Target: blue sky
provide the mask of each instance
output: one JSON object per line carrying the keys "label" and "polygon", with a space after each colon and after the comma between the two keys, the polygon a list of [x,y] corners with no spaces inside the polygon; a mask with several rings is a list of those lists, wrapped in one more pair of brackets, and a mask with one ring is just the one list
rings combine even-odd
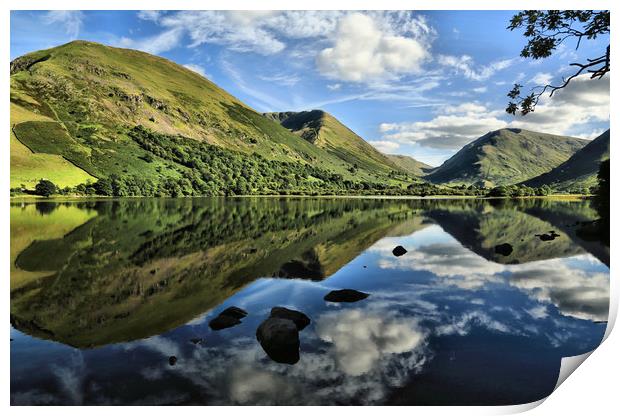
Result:
{"label": "blue sky", "polygon": [[513,11],[429,11],[417,12],[257,11],[247,12],[177,11],[163,12],[141,11],[12,11],[11,16],[11,59],[31,51],[51,47],[76,39],[95,41],[111,45],[139,49],[165,57],[197,71],[259,111],[282,111],[321,108],[331,113],[381,151],[409,155],[432,165],[438,165],[467,143],[489,131],[505,127],[523,128],[542,132],[592,138],[609,128],[609,77],[594,81],[581,77],[551,98],[544,97],[535,112],[525,117],[512,117],[503,112],[507,102],[506,94],[515,81],[530,87],[547,82],[559,83],[564,75],[571,75],[569,63],[600,55],[609,42],[609,36],[583,42],[577,51],[573,42],[563,45],[555,56],[544,60],[533,61],[518,57],[525,40],[520,32],[505,30]]}

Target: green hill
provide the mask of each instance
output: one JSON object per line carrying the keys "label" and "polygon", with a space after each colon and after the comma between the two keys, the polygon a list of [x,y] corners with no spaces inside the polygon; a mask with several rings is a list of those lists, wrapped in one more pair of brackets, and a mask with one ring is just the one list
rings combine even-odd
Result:
{"label": "green hill", "polygon": [[566,161],[550,171],[527,181],[523,184],[533,187],[538,187],[544,185],[548,185],[557,190],[564,191],[576,189],[581,189],[593,187],[597,185],[597,175],[599,168],[600,162],[609,158],[610,152],[610,129],[602,134],[578,151]]}
{"label": "green hill", "polygon": [[587,140],[571,137],[546,134],[517,129],[501,129],[487,134],[468,144],[424,178],[434,183],[475,184],[489,186],[509,185],[522,182],[547,172],[564,162],[576,152],[587,144]]}
{"label": "green hill", "polygon": [[395,155],[387,154],[386,156],[396,165],[402,169],[414,175],[419,176],[423,176],[429,173],[433,170],[433,167],[417,160],[409,156],[401,155]]}
{"label": "green hill", "polygon": [[395,170],[406,173],[413,173],[408,169],[404,168],[390,157],[380,152],[330,114],[321,110],[310,110],[312,111],[264,113],[266,117],[279,123],[284,127],[316,146],[339,158],[343,161],[343,166],[352,171],[359,169],[382,173],[388,175]]}
{"label": "green hill", "polygon": [[[303,185],[327,188],[343,181],[398,185],[400,181],[387,177],[393,166],[376,169],[386,158],[371,152],[372,147],[367,144],[346,148],[361,154],[354,155],[338,148],[317,146],[258,113],[199,74],[166,59],[138,51],[111,47],[91,42],[76,41],[57,47],[24,55],[11,62],[11,187],[25,184],[30,190],[39,179],[67,178],[57,183],[62,186],[74,186],[87,180],[94,181],[114,175],[141,183],[125,185],[151,189],[152,194],[196,194],[211,186],[210,194],[237,193],[233,188],[242,175],[245,192],[280,192]],[[220,178],[218,172],[208,171],[208,166],[216,164],[214,158],[223,166],[233,160],[240,161]],[[173,146],[163,149],[159,142],[173,142],[178,139],[183,141],[182,152]],[[31,163],[34,158],[45,159],[45,163]],[[351,165],[357,162],[359,167],[351,170]],[[134,131],[136,126],[143,126],[138,133]],[[137,136],[148,139],[140,141]]]}

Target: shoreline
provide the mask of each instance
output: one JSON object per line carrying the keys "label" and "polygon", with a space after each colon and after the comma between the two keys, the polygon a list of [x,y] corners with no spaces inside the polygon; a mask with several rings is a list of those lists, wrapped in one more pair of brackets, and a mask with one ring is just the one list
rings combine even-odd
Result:
{"label": "shoreline", "polygon": [[210,198],[233,199],[252,198],[321,199],[382,199],[405,200],[446,200],[450,199],[457,200],[469,199],[490,200],[511,200],[534,199],[550,199],[573,200],[589,199],[594,195],[574,194],[552,194],[554,195],[538,196],[502,197],[472,196],[468,195],[439,195],[425,196],[403,195],[244,195],[222,196],[195,196],[173,197],[134,196],[120,197],[94,196],[58,196],[46,197],[33,195],[15,196],[10,196],[9,202],[64,202],[97,201],[133,200],[148,199],[191,199]]}

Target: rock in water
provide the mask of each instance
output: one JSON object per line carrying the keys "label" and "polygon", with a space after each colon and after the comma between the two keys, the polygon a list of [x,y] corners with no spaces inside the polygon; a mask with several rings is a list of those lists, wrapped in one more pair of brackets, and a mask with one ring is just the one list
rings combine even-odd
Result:
{"label": "rock in water", "polygon": [[231,306],[223,311],[218,315],[223,315],[233,317],[239,319],[241,319],[247,316],[248,314],[246,311],[240,308],[233,306]]}
{"label": "rock in water", "polygon": [[231,327],[237,325],[241,323],[241,319],[247,316],[247,312],[240,308],[232,306],[223,311],[215,318],[209,322],[209,327],[215,331]]}
{"label": "rock in water", "polygon": [[551,241],[555,239],[557,237],[559,237],[559,235],[555,234],[536,234],[535,236],[539,237],[540,240],[545,241]]}
{"label": "rock in water", "polygon": [[287,319],[293,321],[299,331],[303,330],[307,326],[309,325],[311,321],[309,317],[303,313],[298,311],[293,310],[282,307],[275,307],[271,309],[270,317],[273,318]]}
{"label": "rock in water", "polygon": [[394,256],[399,257],[407,253],[407,250],[403,247],[399,245],[400,246],[395,247],[392,252]]}
{"label": "rock in water", "polygon": [[226,315],[222,315],[220,314],[209,322],[209,327],[213,330],[217,331],[237,325],[241,323],[241,320],[237,318]]}
{"label": "rock in water", "polygon": [[269,317],[257,328],[256,335],[257,339],[265,352],[272,360],[279,363],[294,364],[299,361],[299,349],[300,345],[299,338],[299,332],[297,326],[292,320],[279,318]]}
{"label": "rock in water", "polygon": [[175,365],[177,361],[177,357],[175,356],[170,356],[169,359],[169,364],[170,366],[174,366]]}
{"label": "rock in water", "polygon": [[328,293],[323,299],[330,302],[356,302],[368,298],[369,294],[355,290],[351,289],[342,289],[340,290],[335,290]]}
{"label": "rock in water", "polygon": [[512,253],[513,249],[513,247],[508,243],[504,243],[495,246],[495,253],[500,254],[504,256],[508,256]]}

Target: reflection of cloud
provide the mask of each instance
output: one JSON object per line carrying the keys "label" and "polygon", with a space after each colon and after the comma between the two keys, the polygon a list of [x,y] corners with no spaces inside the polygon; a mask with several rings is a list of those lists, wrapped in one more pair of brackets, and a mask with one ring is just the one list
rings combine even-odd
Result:
{"label": "reflection of cloud", "polygon": [[456,243],[433,243],[418,248],[397,259],[393,257],[387,257],[379,261],[379,267],[389,269],[400,269],[420,271],[428,271],[441,278],[446,279],[448,284],[464,289],[478,289],[490,282],[498,282],[503,280],[498,274],[504,269],[502,265],[489,261]]}
{"label": "reflection of cloud", "polygon": [[287,378],[275,373],[246,366],[236,367],[232,370],[230,384],[230,398],[234,403],[255,405],[272,403],[274,398],[281,400],[292,397],[295,391],[294,387]]}
{"label": "reflection of cloud", "polygon": [[559,261],[533,263],[513,272],[509,280],[510,284],[528,293],[529,296],[540,302],[550,302],[557,306],[562,314],[578,318],[603,321],[608,319],[609,297],[609,275],[605,273],[588,273],[582,270],[571,268]]}
{"label": "reflection of cloud", "polygon": [[[372,250],[383,255],[378,263],[380,268],[400,270],[423,271],[432,273],[439,279],[441,284],[468,290],[479,290],[492,283],[506,283],[524,292],[535,301],[545,304],[553,303],[563,315],[592,320],[606,320],[608,315],[609,299],[609,274],[605,273],[587,271],[593,259],[588,255],[576,256],[565,259],[559,258],[514,265],[503,265],[487,260],[464,247],[455,240],[444,242],[434,242],[412,249],[402,257],[396,258],[390,252],[394,245],[394,239],[387,239],[374,245]],[[546,315],[546,305],[528,311],[529,315],[536,319],[543,319]],[[583,267],[576,266],[575,261]]]}
{"label": "reflection of cloud", "polygon": [[500,322],[493,319],[487,314],[481,311],[474,311],[466,313],[454,320],[450,323],[438,326],[435,328],[435,332],[439,335],[448,335],[457,334],[463,336],[468,334],[474,324],[481,326],[493,331],[502,332],[506,333],[511,332],[507,326]]}
{"label": "reflection of cloud", "polygon": [[83,401],[83,386],[85,367],[83,358],[80,351],[75,351],[70,358],[70,362],[68,366],[60,366],[54,365],[52,368],[52,372],[58,377],[60,385],[68,397],[71,404],[81,405]]}
{"label": "reflection of cloud", "polygon": [[424,339],[424,335],[416,326],[412,326],[411,320],[394,320],[390,321],[377,315],[368,314],[359,309],[324,314],[317,322],[317,334],[322,340],[332,343],[337,361],[340,368],[349,375],[357,376],[371,371],[385,354],[397,354],[413,350],[421,344]]}

